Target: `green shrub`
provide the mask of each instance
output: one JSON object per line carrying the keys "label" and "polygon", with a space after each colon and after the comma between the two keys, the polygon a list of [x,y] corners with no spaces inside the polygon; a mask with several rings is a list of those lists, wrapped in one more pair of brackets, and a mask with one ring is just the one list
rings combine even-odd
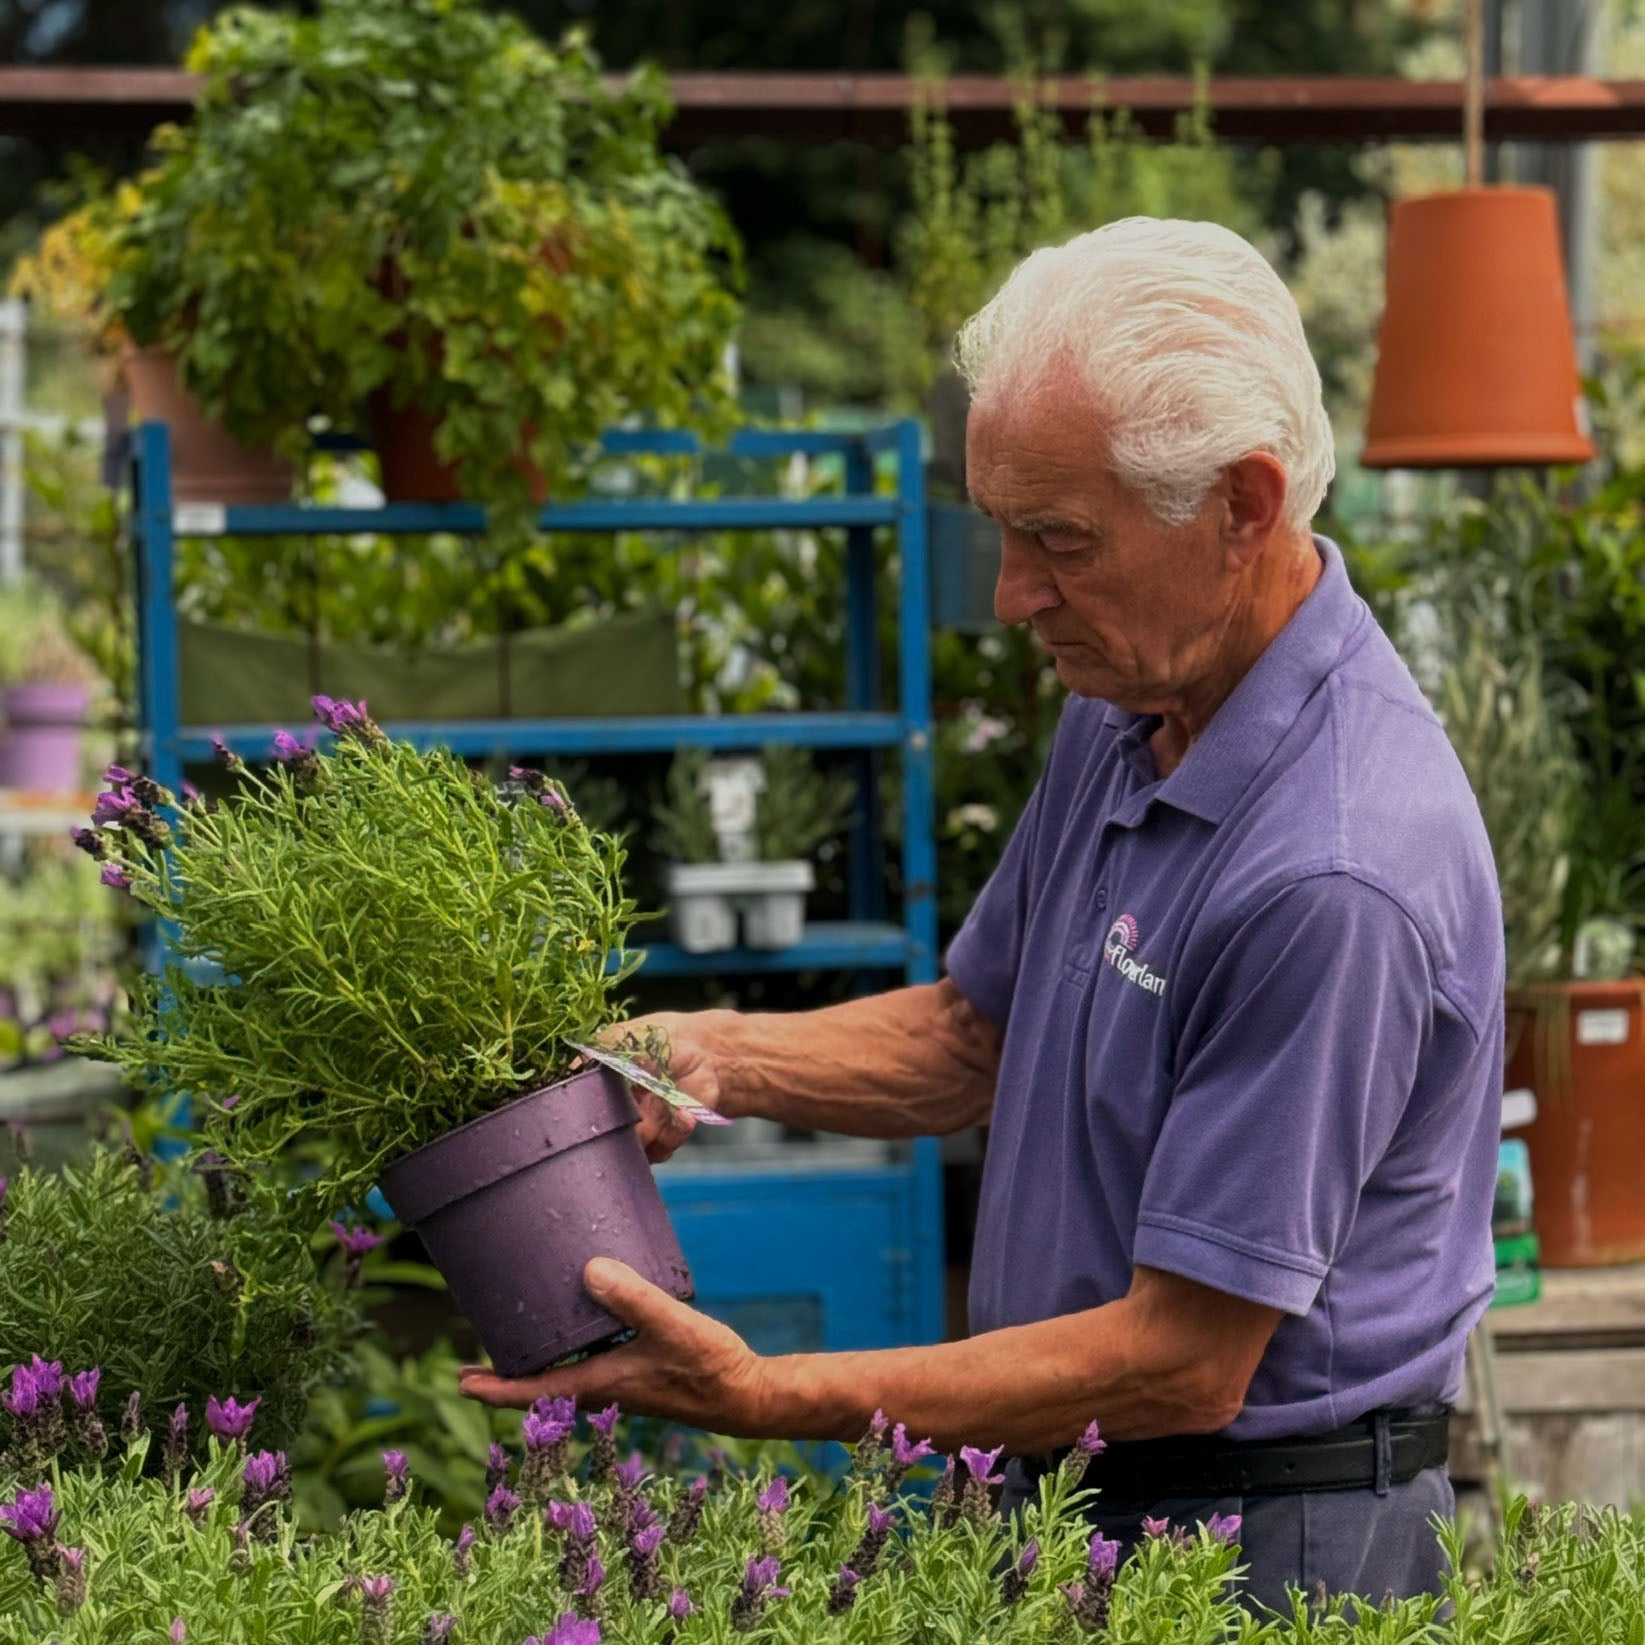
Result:
{"label": "green shrub", "polygon": [[[178,1402],[188,1405],[192,1443],[202,1447],[207,1396],[259,1399],[255,1434],[264,1444],[285,1445],[296,1435],[313,1391],[338,1373],[360,1322],[355,1299],[323,1275],[306,1239],[280,1216],[279,1189],[251,1180],[232,1188],[245,1205],[242,1215],[213,1216],[209,1198],[226,1189],[178,1166],[142,1165],[100,1148],[85,1162],[52,1174],[25,1168],[5,1190],[0,1237],[0,1373],[39,1354],[72,1373],[101,1370],[95,1410],[108,1436],[118,1432],[129,1395],[138,1392],[145,1425],[163,1429]],[[17,1449],[17,1420],[0,1409],[0,1444]]]}

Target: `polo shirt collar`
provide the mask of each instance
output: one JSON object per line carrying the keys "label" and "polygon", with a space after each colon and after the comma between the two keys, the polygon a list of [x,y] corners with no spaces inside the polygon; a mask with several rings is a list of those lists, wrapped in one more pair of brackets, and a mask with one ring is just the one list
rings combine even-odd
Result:
{"label": "polo shirt collar", "polygon": [[[1328,539],[1315,535],[1314,543],[1324,563],[1321,577],[1306,599],[1232,692],[1179,765],[1150,797],[1215,824],[1224,820],[1342,656],[1367,618],[1367,609],[1351,586],[1339,548]],[[1158,716],[1139,716],[1109,705],[1104,721],[1120,729],[1133,759],[1147,755],[1146,742],[1159,723]]]}

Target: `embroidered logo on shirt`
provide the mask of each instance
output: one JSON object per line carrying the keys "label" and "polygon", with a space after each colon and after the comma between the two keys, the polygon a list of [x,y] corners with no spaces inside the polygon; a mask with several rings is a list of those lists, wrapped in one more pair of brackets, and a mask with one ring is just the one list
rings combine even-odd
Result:
{"label": "embroidered logo on shirt", "polygon": [[1123,914],[1112,923],[1104,947],[1104,959],[1128,982],[1154,995],[1163,995],[1167,979],[1152,969],[1147,962],[1134,957],[1140,938],[1139,928],[1134,916]]}

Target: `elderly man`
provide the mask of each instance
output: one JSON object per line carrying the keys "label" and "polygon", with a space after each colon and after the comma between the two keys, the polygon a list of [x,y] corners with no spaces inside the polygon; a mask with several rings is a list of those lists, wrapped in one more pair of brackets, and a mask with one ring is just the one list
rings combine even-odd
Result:
{"label": "elderly man", "polygon": [[[971,386],[969,491],[1002,531],[998,618],[1033,626],[1070,693],[1047,766],[1000,863],[947,954],[947,979],[803,1014],[664,1016],[682,1086],[718,1110],[862,1136],[907,1137],[990,1124],[971,1287],[971,1339],[931,1347],[762,1359],[730,1332],[608,1262],[590,1264],[588,1289],[639,1330],[630,1346],[574,1368],[516,1384],[466,1370],[464,1391],[496,1403],[567,1391],[739,1434],[855,1439],[878,1406],[939,1443],[1008,1447],[1007,1506],[1097,1417],[1110,1446],[1089,1468],[1099,1526],[1129,1544],[1147,1516],[1184,1521],[1240,1513],[1251,1595],[1279,1605],[1286,1583],[1383,1597],[1433,1588],[1441,1562],[1429,1518],[1451,1512],[1443,1411],[1459,1388],[1465,1341],[1494,1284],[1489,1228],[1499,1117],[1504,965],[1499,893],[1480,815],[1440,725],[1346,576],[1339,550],[1308,529],[1333,470],[1331,435],[1297,310],[1276,274],[1242,239],[1212,225],[1128,219],[1028,258],[960,337],[959,360]],[[680,1120],[654,1110],[645,1131],[656,1158],[684,1139]]]}

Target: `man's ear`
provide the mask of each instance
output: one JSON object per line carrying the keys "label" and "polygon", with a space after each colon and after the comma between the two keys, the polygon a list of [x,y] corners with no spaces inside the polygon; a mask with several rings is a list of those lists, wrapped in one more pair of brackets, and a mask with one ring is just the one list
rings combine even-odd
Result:
{"label": "man's ear", "polygon": [[1224,471],[1223,537],[1226,549],[1240,564],[1249,564],[1282,525],[1289,481],[1282,463],[1271,454],[1258,451],[1239,458]]}

